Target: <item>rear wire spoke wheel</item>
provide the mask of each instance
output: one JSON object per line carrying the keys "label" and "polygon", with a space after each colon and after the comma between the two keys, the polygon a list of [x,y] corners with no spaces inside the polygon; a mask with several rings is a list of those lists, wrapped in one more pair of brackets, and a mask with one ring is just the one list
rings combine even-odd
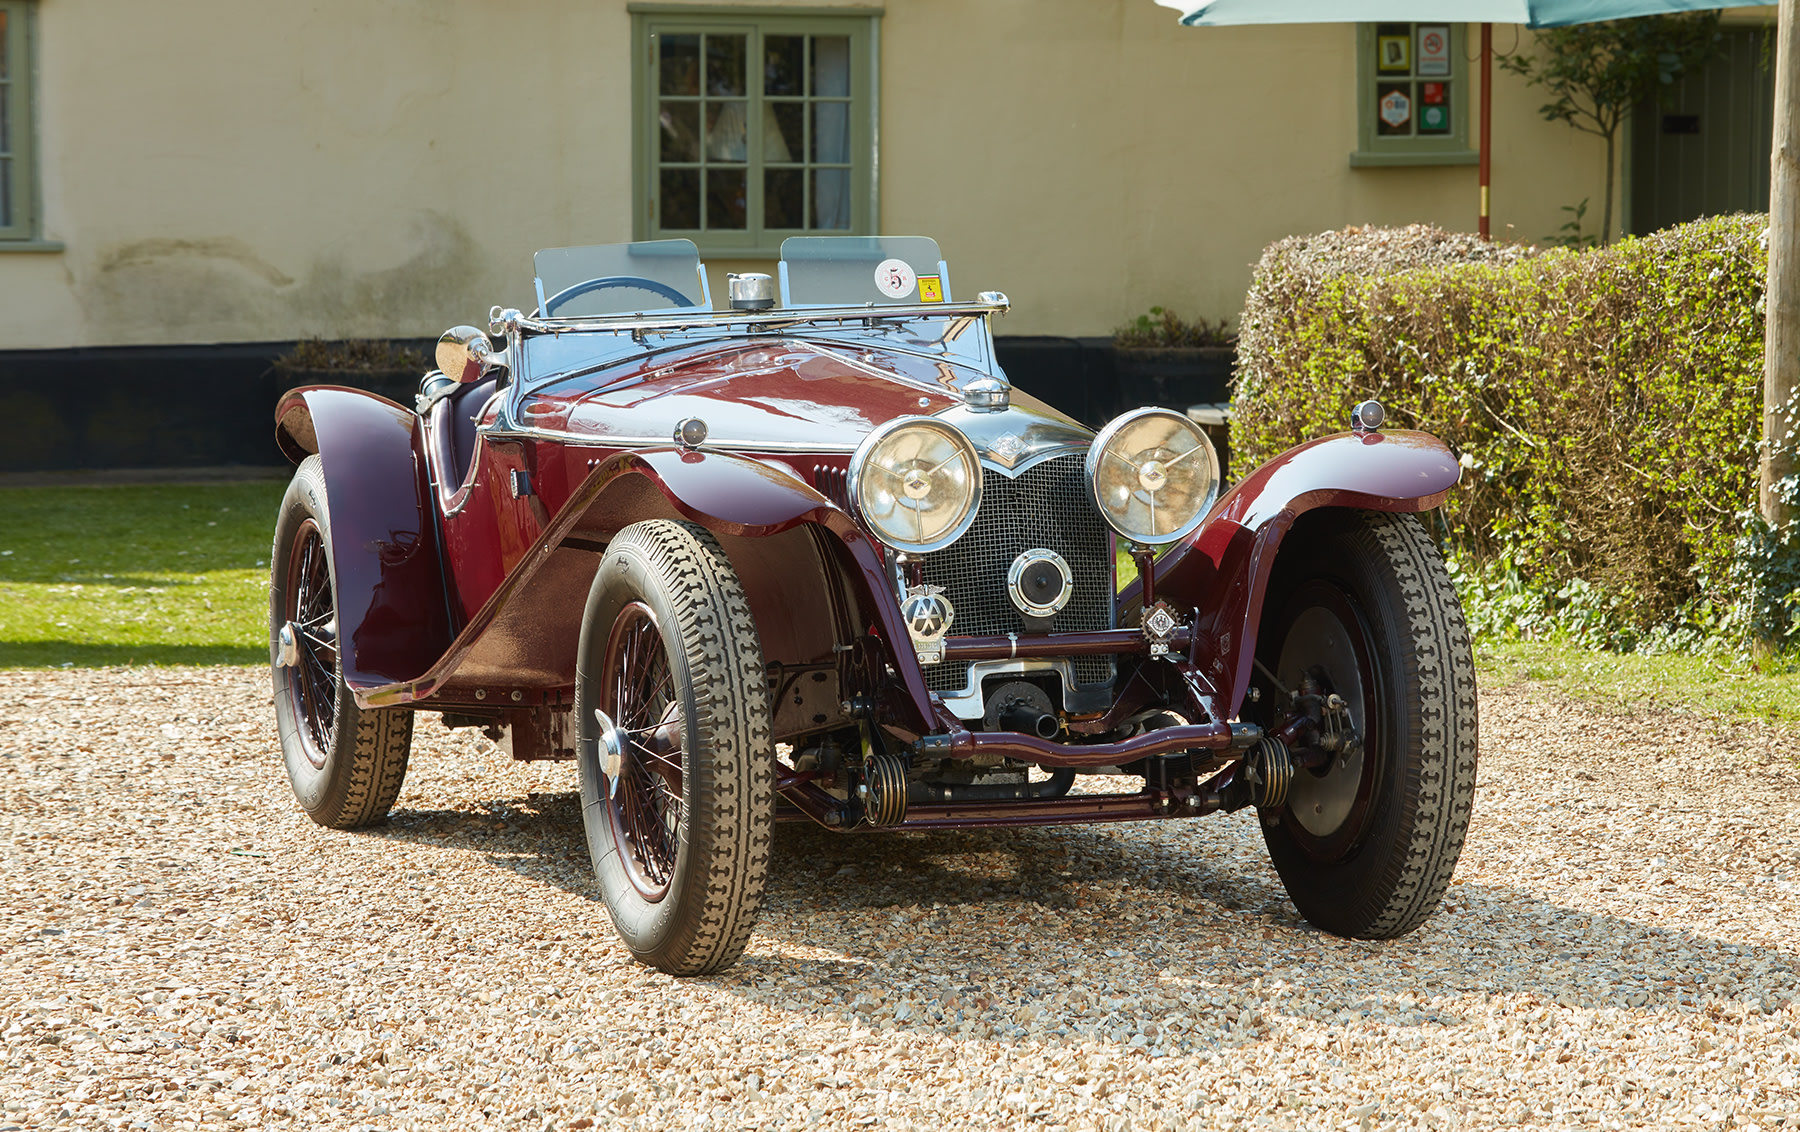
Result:
{"label": "rear wire spoke wheel", "polygon": [[1324,694],[1338,694],[1362,744],[1319,767],[1297,770],[1282,808],[1264,814],[1264,835],[1275,867],[1298,910],[1310,923],[1341,936],[1377,939],[1397,937],[1418,927],[1435,909],[1449,883],[1466,834],[1474,790],[1478,730],[1475,680],[1467,624],[1438,552],[1416,517],[1334,509],[1312,513],[1283,543],[1258,639],[1258,658],[1291,693],[1308,679]]}
{"label": "rear wire spoke wheel", "polygon": [[712,974],[734,964],[747,945],[764,894],[773,828],[774,764],[769,705],[759,639],[742,584],[716,540],[698,525],[658,520],[630,525],[609,543],[591,588],[582,623],[575,707],[580,728],[578,759],[585,831],[596,876],[619,937],[639,960],[674,975]]}
{"label": "rear wire spoke wheel", "polygon": [[388,814],[403,783],[410,747],[413,713],[405,708],[360,709],[344,682],[339,623],[331,561],[331,530],[326,488],[318,455],[302,462],[281,503],[271,552],[270,639],[275,708],[284,762],[297,802],[315,823],[345,830],[379,822]]}

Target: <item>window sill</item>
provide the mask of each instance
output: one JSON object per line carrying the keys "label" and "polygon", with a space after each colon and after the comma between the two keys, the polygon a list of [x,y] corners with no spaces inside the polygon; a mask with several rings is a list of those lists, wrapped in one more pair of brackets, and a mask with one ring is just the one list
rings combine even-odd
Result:
{"label": "window sill", "polygon": [[1349,163],[1351,167],[1463,166],[1477,164],[1480,156],[1478,151],[1462,149],[1424,152],[1374,152],[1362,150],[1354,151],[1350,154]]}
{"label": "window sill", "polygon": [[709,246],[696,241],[696,245],[703,262],[714,262],[727,260],[740,261],[774,261],[780,258],[779,247],[755,247]]}
{"label": "window sill", "polygon": [[[729,15],[756,16],[881,16],[885,14],[884,4],[857,0],[856,2],[830,6],[792,7],[778,4],[734,6],[724,12]],[[722,8],[719,4],[655,2],[635,2],[627,4],[627,11],[632,14],[675,15],[694,13],[710,16],[721,15]]]}
{"label": "window sill", "polygon": [[[702,261],[710,263],[728,260],[737,261],[779,261],[781,254],[780,244],[760,246],[709,245],[698,240],[693,233],[677,233],[672,234],[657,234],[638,237],[647,240],[682,238],[694,240]],[[837,236],[865,236],[871,233],[839,231],[820,231],[800,235]]]}
{"label": "window sill", "polygon": [[64,244],[59,241],[36,239],[26,239],[24,240],[0,240],[0,252],[45,253],[55,253],[64,251]]}

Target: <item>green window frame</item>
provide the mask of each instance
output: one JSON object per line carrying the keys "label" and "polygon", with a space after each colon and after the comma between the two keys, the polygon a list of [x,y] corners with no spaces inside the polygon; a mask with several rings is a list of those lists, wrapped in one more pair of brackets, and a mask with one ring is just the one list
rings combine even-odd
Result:
{"label": "green window frame", "polygon": [[36,242],[38,205],[34,158],[33,70],[34,18],[33,4],[26,0],[0,0],[0,248]]}
{"label": "green window frame", "polygon": [[1476,163],[1479,155],[1468,142],[1468,106],[1472,90],[1464,24],[1437,22],[1363,24],[1357,27],[1358,148],[1349,156],[1351,166],[1459,165]]}
{"label": "green window frame", "polygon": [[708,8],[633,5],[634,238],[691,238],[705,255],[772,259],[790,235],[873,235],[877,213],[876,165],[879,9]]}

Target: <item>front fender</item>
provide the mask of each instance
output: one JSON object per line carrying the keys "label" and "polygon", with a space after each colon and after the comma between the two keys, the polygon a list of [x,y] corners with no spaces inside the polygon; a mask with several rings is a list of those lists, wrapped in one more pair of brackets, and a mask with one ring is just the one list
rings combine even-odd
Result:
{"label": "front fender", "polygon": [[[1300,514],[1325,506],[1396,512],[1424,512],[1440,505],[1460,478],[1461,467],[1444,442],[1423,432],[1396,431],[1333,435],[1299,445],[1261,465],[1221,499],[1195,534],[1158,561],[1156,595],[1180,610],[1197,609],[1193,655],[1194,666],[1209,688],[1218,719],[1235,718],[1249,683],[1267,585],[1282,541]],[[1141,588],[1135,583],[1120,595],[1120,625],[1134,624],[1142,602]]]}
{"label": "front fender", "polygon": [[824,496],[788,472],[753,459],[725,453],[663,448],[622,453],[595,470],[571,502],[591,493],[582,527],[608,526],[607,536],[632,522],[656,516],[631,514],[639,508],[626,500],[633,494],[630,477],[643,477],[655,485],[666,502],[678,515],[701,525],[718,535],[761,537],[780,533],[803,521],[820,521],[821,510],[837,510]]}
{"label": "front fender", "polygon": [[[937,715],[908,635],[885,556],[840,507],[782,467],[731,454],[670,449],[648,449],[620,455],[594,471],[580,493],[594,492],[582,524],[604,538],[638,519],[660,517],[653,505],[660,503],[724,539],[773,537],[806,522],[826,530],[853,567],[852,577],[859,606],[873,615],[877,634],[887,646],[894,673],[904,688],[893,722],[921,734],[934,726]],[[641,487],[653,484],[661,498],[647,497]],[[753,577],[744,578],[749,587],[757,584]]]}
{"label": "front fender", "polygon": [[[909,641],[883,554],[839,507],[784,469],[738,455],[667,448],[623,452],[593,468],[499,588],[470,619],[449,649],[423,675],[358,696],[366,704],[389,704],[425,699],[453,683],[501,678],[538,687],[568,686],[575,680],[580,618],[564,612],[584,608],[596,563],[592,556],[626,526],[649,519],[682,518],[700,525],[725,541],[768,539],[809,523],[823,529],[848,561],[859,607],[872,613],[904,689],[895,718],[919,732],[936,716],[912,649],[895,646]],[[796,621],[816,611],[781,610]],[[754,575],[744,578],[748,589],[758,585]]]}
{"label": "front fender", "polygon": [[438,528],[415,415],[393,402],[367,392],[342,387],[316,386],[296,389],[282,396],[276,410],[278,444],[294,460],[318,453],[326,484],[331,533],[332,575],[342,649],[345,683],[354,690],[415,678],[441,656],[451,639]]}

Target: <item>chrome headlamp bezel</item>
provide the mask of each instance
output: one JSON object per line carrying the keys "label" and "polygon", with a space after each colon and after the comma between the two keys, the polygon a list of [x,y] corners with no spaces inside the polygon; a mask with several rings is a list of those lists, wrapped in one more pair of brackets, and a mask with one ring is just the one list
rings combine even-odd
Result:
{"label": "chrome headlamp bezel", "polygon": [[[1202,428],[1184,414],[1174,410],[1151,407],[1126,412],[1103,427],[1090,447],[1085,462],[1090,498],[1106,524],[1123,538],[1142,545],[1158,546],[1176,542],[1196,530],[1220,494],[1220,475],[1217,454]],[[1207,486],[1198,495],[1198,506],[1167,532],[1131,530],[1101,496],[1101,462],[1110,455],[1134,467],[1141,466],[1135,458],[1144,454],[1115,451],[1114,446],[1132,427],[1150,419],[1165,419],[1192,438],[1196,446],[1170,461],[1193,459],[1200,460],[1208,478]],[[1140,489],[1151,493],[1153,505],[1157,490],[1144,485]]]}
{"label": "chrome headlamp bezel", "polygon": [[[859,521],[886,545],[910,553],[922,554],[940,550],[952,544],[972,527],[980,509],[983,475],[978,451],[968,437],[953,425],[936,418],[915,415],[895,418],[876,428],[858,446],[851,458],[848,469],[847,488],[852,509]],[[957,449],[957,455],[966,463],[968,491],[964,514],[935,538],[923,541],[886,528],[870,514],[864,504],[863,489],[870,463],[883,446],[898,434],[915,429],[928,430],[941,436]]]}

